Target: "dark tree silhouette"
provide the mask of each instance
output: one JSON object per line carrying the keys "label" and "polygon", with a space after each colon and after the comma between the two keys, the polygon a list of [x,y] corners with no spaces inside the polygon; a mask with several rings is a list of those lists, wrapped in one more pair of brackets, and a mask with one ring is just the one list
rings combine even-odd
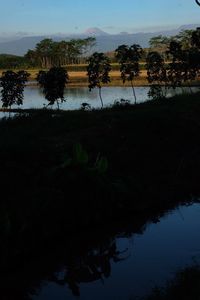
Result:
{"label": "dark tree silhouette", "polygon": [[191,44],[192,46],[190,50],[189,51],[188,59],[188,63],[190,67],[190,72],[192,77],[193,75],[193,78],[197,78],[200,74],[200,28],[197,28],[193,33],[191,39]]}
{"label": "dark tree silhouette", "polygon": [[150,52],[147,56],[146,61],[147,75],[147,79],[150,84],[152,84],[149,91],[148,95],[154,99],[157,99],[165,97],[163,90],[162,85],[165,85],[166,81],[166,72],[165,63],[163,57],[157,52]]}
{"label": "dark tree silhouette", "polygon": [[102,84],[106,84],[110,82],[110,78],[109,73],[111,71],[111,67],[109,58],[107,57],[102,53],[95,52],[94,54],[89,57],[88,62],[87,72],[89,85],[88,86],[90,91],[94,88],[98,87],[99,91],[99,95],[101,102],[102,107],[103,107],[103,103],[102,96],[101,92]]}
{"label": "dark tree silhouette", "polygon": [[56,101],[57,102],[58,110],[59,108],[59,98],[61,102],[61,103],[65,101],[64,96],[64,90],[65,86],[68,82],[69,77],[67,72],[64,68],[60,67],[54,67],[47,71],[40,71],[36,78],[40,86],[43,90],[45,97],[49,102],[49,105],[53,105]]}
{"label": "dark tree silhouette", "polygon": [[116,54],[116,58],[120,65],[121,78],[122,78],[124,84],[126,80],[131,82],[131,86],[133,91],[134,98],[136,104],[136,97],[135,90],[133,84],[133,82],[134,78],[139,76],[140,71],[139,64],[139,60],[141,59],[143,51],[140,45],[135,44],[131,46],[123,45],[120,46],[115,50]]}
{"label": "dark tree silhouette", "polygon": [[182,45],[181,43],[176,41],[172,41],[169,46],[169,48],[167,52],[168,57],[171,59],[171,64],[170,62],[167,71],[167,77],[168,83],[172,88],[181,87],[183,82],[187,80],[187,72],[188,68],[187,61],[187,52],[182,50]]}
{"label": "dark tree silhouette", "polygon": [[200,28],[198,28],[194,31],[193,32],[191,37],[191,41],[192,47],[199,48],[200,50]]}
{"label": "dark tree silhouette", "polygon": [[[200,54],[198,46],[193,45],[194,42],[191,39],[191,44],[192,46],[188,49],[184,50],[181,43],[173,41],[170,44],[169,50],[167,52],[171,59],[171,62],[168,67],[167,71],[167,75],[168,85],[174,88],[181,86],[186,82],[189,87],[191,92],[192,92],[191,86],[190,83],[191,82],[196,79],[197,76],[199,72],[200,62]],[[194,35],[193,33],[192,35],[192,39],[193,39]],[[194,31],[195,34],[199,32],[195,31]],[[198,39],[197,38],[196,43],[198,43]]]}
{"label": "dark tree silhouette", "polygon": [[22,105],[23,103],[23,99],[24,95],[23,94],[26,81],[27,82],[29,75],[26,71],[22,71],[14,72],[10,70],[3,72],[1,79],[0,77],[0,86],[2,87],[1,94],[1,100],[3,104],[2,106],[8,108],[6,107],[10,107],[14,104],[18,105]]}

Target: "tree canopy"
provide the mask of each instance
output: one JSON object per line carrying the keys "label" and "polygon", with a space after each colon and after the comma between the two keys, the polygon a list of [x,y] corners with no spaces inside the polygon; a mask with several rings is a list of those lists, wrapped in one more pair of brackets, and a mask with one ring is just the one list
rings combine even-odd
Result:
{"label": "tree canopy", "polygon": [[53,105],[56,101],[59,109],[59,98],[61,102],[65,101],[64,96],[64,90],[65,86],[68,82],[68,74],[66,70],[64,68],[60,67],[54,67],[47,71],[40,71],[37,77],[37,80],[39,84],[43,91],[45,98],[49,101],[49,105]]}
{"label": "tree canopy", "polygon": [[34,50],[28,50],[25,56],[32,64],[38,65],[43,68],[59,67],[68,64],[72,64],[79,63],[83,56],[90,52],[95,43],[95,37],[89,37],[85,39],[73,39],[68,41],[63,40],[59,42],[54,41],[51,39],[45,39],[37,44]]}
{"label": "tree canopy", "polygon": [[122,45],[120,46],[115,50],[116,54],[117,61],[119,62],[120,66],[121,77],[124,84],[126,81],[130,81],[132,87],[133,93],[135,100],[135,104],[136,102],[136,96],[134,88],[133,83],[134,78],[139,76],[140,72],[139,61],[140,60],[142,56],[143,50],[140,45],[134,44],[132,46]]}
{"label": "tree canopy", "polygon": [[111,67],[109,58],[107,57],[102,53],[95,52],[94,54],[89,57],[88,62],[87,72],[89,84],[89,86],[88,86],[90,91],[94,88],[96,87],[99,88],[99,95],[101,102],[103,108],[103,102],[101,94],[101,90],[102,84],[106,84],[110,82],[110,78],[109,73],[111,71]]}
{"label": "tree canopy", "polygon": [[25,83],[27,82],[29,75],[26,71],[22,71],[14,72],[10,70],[3,72],[1,79],[0,77],[0,87],[2,87],[1,94],[1,100],[3,104],[2,106],[8,108],[6,107],[10,107],[15,104],[18,105],[22,105],[23,103],[23,95]]}

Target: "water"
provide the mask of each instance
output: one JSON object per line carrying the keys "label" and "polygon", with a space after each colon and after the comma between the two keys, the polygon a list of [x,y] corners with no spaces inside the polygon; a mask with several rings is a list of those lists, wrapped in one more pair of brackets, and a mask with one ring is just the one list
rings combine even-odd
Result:
{"label": "water", "polygon": [[[60,105],[60,108],[66,110],[71,110],[80,109],[82,103],[88,103],[93,108],[101,108],[101,103],[99,97],[98,89],[93,89],[90,93],[87,87],[80,87],[76,88],[70,87],[65,90],[65,97],[66,101]],[[105,106],[113,105],[115,101],[118,101],[123,98],[123,99],[130,100],[133,104],[134,102],[133,96],[131,88],[123,87],[106,87],[102,89],[102,96]],[[41,108],[48,103],[44,98],[41,92],[42,91],[35,87],[27,87],[25,90],[24,99],[25,99],[23,107],[26,108]],[[147,95],[149,88],[147,87],[140,87],[136,88],[138,103],[143,102],[147,100]],[[57,105],[54,105],[54,108],[57,108]]]}
{"label": "water", "polygon": [[[80,109],[82,103],[87,103],[93,108],[101,108],[101,103],[99,97],[98,89],[93,89],[90,93],[87,87],[68,87],[65,91],[65,97],[66,101],[64,103],[60,104],[60,108],[66,110],[71,110]],[[117,101],[121,99],[129,100],[131,104],[135,102],[133,96],[131,87],[103,87],[102,90],[102,95],[105,107],[113,105]],[[29,109],[30,108],[42,108],[49,103],[44,97],[41,91],[38,87],[34,86],[26,86],[24,93],[24,102],[21,108]],[[137,103],[145,102],[148,98],[149,87],[137,87],[135,88],[137,99]],[[183,93],[182,89],[178,89],[174,90],[172,89],[168,91],[168,96],[172,96],[178,93]],[[1,113],[0,118],[9,114]],[[189,88],[184,88],[184,91],[187,92]],[[52,108],[57,108],[56,103]],[[194,92],[198,88],[193,88]],[[17,106],[13,106],[13,108],[18,108]]]}
{"label": "water", "polygon": [[53,249],[52,254],[41,261],[34,263],[32,267],[28,266],[26,271],[20,275],[13,277],[9,275],[9,293],[13,293],[12,296],[4,299],[11,299],[14,294],[16,298],[20,295],[20,299],[43,300],[75,300],[79,294],[80,300],[130,300],[137,296],[143,296],[151,292],[152,288],[156,286],[162,286],[168,280],[173,278],[176,271],[192,264],[195,262],[200,263],[200,204],[197,203],[190,206],[183,206],[165,215],[155,222],[144,225],[144,221],[137,220],[133,217],[133,225],[124,231],[119,232],[115,234],[106,230],[103,233],[97,232],[85,235],[75,236],[73,240],[67,240],[66,246],[62,249],[58,246],[52,245]]}
{"label": "water", "polygon": [[[115,254],[110,259],[110,274],[106,279],[105,272],[102,278],[89,283],[79,282],[77,275],[77,285],[80,289],[80,299],[88,300],[92,299],[99,300],[120,300],[129,299],[134,296],[141,296],[151,292],[151,289],[156,285],[162,285],[168,279],[173,278],[174,273],[179,269],[195,262],[200,262],[200,204],[195,204],[188,207],[182,207],[162,218],[159,223],[148,225],[143,234],[134,234],[130,236],[117,236],[113,242],[116,243],[116,253],[119,251],[118,257],[120,261],[115,260]],[[37,296],[31,297],[36,300],[64,299],[76,299],[69,287],[69,283],[61,286],[47,280]],[[68,272],[67,267],[64,272],[57,273],[57,276],[65,277]]]}

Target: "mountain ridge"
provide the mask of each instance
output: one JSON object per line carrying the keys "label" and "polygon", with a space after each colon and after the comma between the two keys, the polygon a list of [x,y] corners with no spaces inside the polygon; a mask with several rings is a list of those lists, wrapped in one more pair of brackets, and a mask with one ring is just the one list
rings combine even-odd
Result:
{"label": "mountain ridge", "polygon": [[155,32],[144,32],[132,33],[122,32],[118,34],[110,34],[96,27],[92,27],[87,29],[84,33],[76,34],[69,34],[65,36],[64,34],[58,34],[34,36],[25,36],[19,39],[13,40],[14,41],[3,42],[2,43],[0,39],[0,54],[10,54],[22,56],[30,49],[34,49],[37,43],[39,43],[42,39],[47,38],[51,38],[56,41],[67,40],[74,38],[85,38],[89,36],[93,36],[96,37],[96,46],[94,47],[94,51],[107,52],[112,51],[122,44],[129,44],[127,45],[136,44],[140,44],[143,48],[148,47],[148,43],[151,38],[160,34],[170,36],[178,34],[181,30],[194,29],[200,25],[198,24],[189,24],[187,25],[183,25],[175,29],[157,31]]}

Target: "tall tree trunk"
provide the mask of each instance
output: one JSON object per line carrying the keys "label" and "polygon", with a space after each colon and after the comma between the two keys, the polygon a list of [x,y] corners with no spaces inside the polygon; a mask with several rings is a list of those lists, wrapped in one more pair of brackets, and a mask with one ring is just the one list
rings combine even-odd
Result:
{"label": "tall tree trunk", "polygon": [[57,109],[59,110],[60,109],[59,104],[59,100],[55,101],[57,102]]}
{"label": "tall tree trunk", "polygon": [[137,100],[136,98],[136,95],[135,90],[133,85],[133,81],[131,79],[131,85],[134,97],[135,101],[135,105]]}
{"label": "tall tree trunk", "polygon": [[190,93],[193,94],[192,88],[189,82],[188,85],[188,86],[190,90]]}
{"label": "tall tree trunk", "polygon": [[103,107],[103,102],[101,92],[101,87],[99,87],[99,96],[101,101],[102,109]]}

